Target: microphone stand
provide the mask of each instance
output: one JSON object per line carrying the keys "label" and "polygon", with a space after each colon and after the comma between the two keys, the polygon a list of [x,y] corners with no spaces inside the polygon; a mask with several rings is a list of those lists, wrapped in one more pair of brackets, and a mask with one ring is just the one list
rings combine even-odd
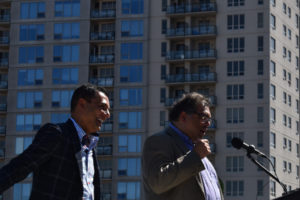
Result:
{"label": "microphone stand", "polygon": [[249,151],[247,151],[247,157],[260,168],[266,173],[270,176],[281,185],[284,191],[284,194],[287,194],[287,190],[286,185],[279,181],[281,180],[277,179],[279,178],[275,176],[268,170],[257,161],[251,156],[251,152]]}

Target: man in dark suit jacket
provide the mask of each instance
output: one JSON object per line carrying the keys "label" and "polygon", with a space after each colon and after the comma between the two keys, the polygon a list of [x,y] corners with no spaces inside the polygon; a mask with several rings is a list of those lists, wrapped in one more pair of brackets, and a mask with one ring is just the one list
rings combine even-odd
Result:
{"label": "man in dark suit jacket", "polygon": [[143,150],[142,161],[143,180],[146,200],[221,200],[223,197],[216,172],[210,161],[205,157],[211,153],[208,140],[202,139],[211,123],[211,115],[208,100],[198,93],[190,93],[181,98],[171,109],[169,113],[169,118],[171,122],[168,128],[161,132],[153,135],[146,139]]}
{"label": "man in dark suit jacket", "polygon": [[[58,124],[47,124],[40,128],[31,145],[21,154],[12,160],[0,170],[0,193],[1,193],[16,183],[27,177],[29,173],[33,172],[33,178],[32,189],[30,197],[31,200],[67,200],[92,199],[100,200],[100,180],[98,166],[94,149],[98,139],[97,134],[100,130],[102,124],[106,119],[110,117],[109,108],[110,108],[109,101],[105,90],[89,84],[81,86],[74,91],[71,102],[71,117],[66,123]],[[85,137],[85,143],[81,143]]]}

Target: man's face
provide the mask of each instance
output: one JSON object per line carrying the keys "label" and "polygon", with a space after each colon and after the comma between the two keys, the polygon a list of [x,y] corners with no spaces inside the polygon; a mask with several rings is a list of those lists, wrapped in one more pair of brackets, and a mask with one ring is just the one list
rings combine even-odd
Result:
{"label": "man's face", "polygon": [[98,92],[98,95],[89,102],[85,100],[84,99],[85,105],[83,108],[83,112],[81,116],[82,121],[82,125],[81,125],[83,129],[87,134],[95,132],[99,132],[101,128],[103,122],[110,117],[110,113],[109,111],[110,105],[108,97],[102,92]]}
{"label": "man's face", "polygon": [[202,139],[211,123],[211,115],[210,110],[208,106],[202,107],[203,106],[199,106],[195,112],[190,114],[187,114],[186,117],[185,126],[185,130],[183,130],[190,138],[192,141],[196,141],[197,140]]}

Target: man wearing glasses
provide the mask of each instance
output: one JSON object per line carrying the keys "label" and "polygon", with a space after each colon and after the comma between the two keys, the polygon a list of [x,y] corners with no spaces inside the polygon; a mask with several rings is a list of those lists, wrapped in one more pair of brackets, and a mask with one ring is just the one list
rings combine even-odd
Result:
{"label": "man wearing glasses", "polygon": [[206,156],[208,156],[211,152],[208,140],[202,139],[211,123],[211,115],[208,101],[203,95],[196,93],[190,93],[185,95],[176,103],[172,107],[169,112],[169,119],[171,122],[168,127],[163,131],[153,135],[146,139],[144,146],[142,160],[143,180],[145,192],[146,200],[222,200],[223,196],[220,187],[215,169]]}

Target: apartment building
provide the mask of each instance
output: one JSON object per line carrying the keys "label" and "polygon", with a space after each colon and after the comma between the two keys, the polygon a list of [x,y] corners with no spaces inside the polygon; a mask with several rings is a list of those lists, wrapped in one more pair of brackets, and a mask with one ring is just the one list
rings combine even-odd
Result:
{"label": "apartment building", "polygon": [[[168,124],[168,109],[183,93],[195,91],[205,95],[211,100],[211,111],[214,119],[206,135],[210,141],[212,153],[209,157],[214,164],[224,187],[224,195],[226,199],[260,200],[273,199],[282,195],[283,191],[281,186],[254,165],[247,157],[245,152],[231,147],[231,138],[238,137],[255,146],[270,157],[280,180],[287,185],[288,190],[299,188],[299,17],[299,0],[133,0],[0,0],[0,166],[22,152],[31,142],[37,130],[44,124],[48,122],[56,123],[63,122],[69,117],[69,104],[74,88],[83,83],[89,82],[104,87],[108,90],[111,107],[111,118],[103,124],[101,136],[97,149],[102,181],[102,200],[144,199],[141,172],[141,154],[143,143],[146,137],[164,129]],[[30,194],[32,174],[3,194],[3,200],[26,200]],[[274,173],[267,160],[257,159]]]}

